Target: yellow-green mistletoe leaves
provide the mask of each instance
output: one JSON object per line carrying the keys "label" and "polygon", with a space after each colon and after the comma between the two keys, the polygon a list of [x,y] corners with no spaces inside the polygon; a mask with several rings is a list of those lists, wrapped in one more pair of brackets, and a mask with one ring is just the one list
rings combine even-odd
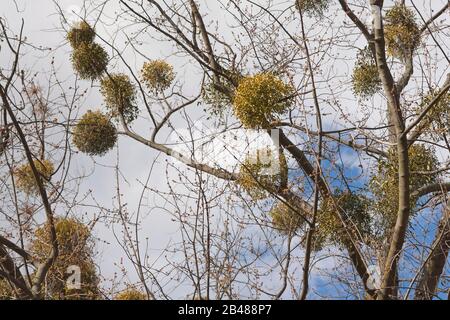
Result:
{"label": "yellow-green mistletoe leaves", "polygon": [[148,300],[147,294],[144,293],[136,289],[132,288],[129,288],[121,292],[114,297],[114,300]]}
{"label": "yellow-green mistletoe leaves", "polygon": [[387,52],[390,56],[402,59],[412,53],[420,45],[420,36],[421,36],[419,27],[416,21],[414,12],[406,7],[405,5],[397,4],[386,12],[384,32],[387,48]]}
{"label": "yellow-green mistletoe leaves", "polygon": [[[55,227],[59,253],[57,258],[47,274],[46,284],[46,288],[52,299],[95,299],[99,297],[98,286],[98,278],[95,265],[92,257],[93,253],[94,242],[91,236],[90,229],[82,223],[74,219],[64,218],[55,218]],[[35,256],[38,261],[43,261],[47,259],[52,249],[52,245],[50,229],[49,223],[35,230],[34,239],[31,245],[30,252]],[[68,267],[75,266],[80,270],[81,279],[80,288],[67,288],[66,282]]]}
{"label": "yellow-green mistletoe leaves", "polygon": [[[408,151],[410,172],[411,172],[410,185],[412,189],[434,182],[438,178],[439,174],[435,172],[438,168],[439,162],[436,157],[434,149],[425,145],[416,143],[410,147]],[[380,186],[385,186],[387,191],[395,185],[397,185],[398,175],[398,168],[396,152],[394,148],[391,148],[388,152],[390,158],[380,160],[378,164],[378,170],[379,174],[373,178],[378,179],[382,179]],[[394,180],[396,181],[386,181],[390,179]]]}
{"label": "yellow-green mistletoe leaves", "polygon": [[286,159],[283,153],[274,152],[268,149],[257,150],[255,155],[248,156],[243,162],[240,167],[239,176],[237,183],[250,195],[253,200],[261,200],[267,198],[270,194],[270,192],[274,192],[275,188],[284,187],[287,183],[287,171],[288,171]]}
{"label": "yellow-green mistletoe leaves", "polygon": [[271,217],[273,226],[281,233],[286,234],[292,234],[296,231],[302,226],[305,221],[301,215],[292,208],[285,204],[286,203],[278,202],[272,209],[269,213],[270,217]]}
{"label": "yellow-green mistletoe leaves", "polygon": [[73,67],[76,72],[77,72],[81,79],[88,80],[88,79],[93,80],[99,79],[103,75],[106,70],[108,64],[109,58],[107,53],[103,47],[98,44],[94,43],[82,43],[73,50],[71,58]]}
{"label": "yellow-green mistletoe leaves", "polygon": [[353,90],[356,95],[363,99],[366,99],[372,96],[381,90],[382,86],[381,82],[375,61],[373,57],[372,53],[368,47],[364,49],[359,51],[355,66],[353,71],[352,80]]}
{"label": "yellow-green mistletoe leaves", "polygon": [[[38,184],[34,175],[31,167],[29,163],[19,166],[14,172],[17,188],[27,194],[39,194],[39,189]],[[47,185],[48,181],[53,173],[54,169],[53,163],[49,160],[34,160],[33,162],[37,170],[41,176],[41,180],[44,186]]]}
{"label": "yellow-green mistletoe leaves", "polygon": [[[429,134],[434,137],[439,137],[445,133],[450,133],[450,91],[446,91],[448,92],[442,95],[441,95],[439,99],[432,107],[427,113],[418,126],[418,130],[425,133]],[[423,110],[425,110],[428,106],[438,94],[439,90],[432,90],[426,95],[425,95],[419,107],[415,110],[418,116]]]}
{"label": "yellow-green mistletoe leaves", "polygon": [[286,112],[293,103],[293,97],[294,90],[292,86],[283,82],[281,79],[270,73],[261,73],[256,75],[244,78],[240,81],[235,93],[233,104],[234,113],[241,122],[244,127],[256,129],[270,127],[270,122],[277,120],[278,116]]}
{"label": "yellow-green mistletoe leaves", "polygon": [[[88,227],[74,219],[56,218],[54,223],[58,242],[59,256],[62,257],[66,255],[70,256],[75,252],[81,254],[86,258],[90,257],[89,249],[86,245],[90,236],[90,231]],[[40,258],[45,258],[51,252],[52,246],[50,234],[50,226],[48,223],[35,230],[35,239],[33,242],[31,249],[34,254]]]}
{"label": "yellow-green mistletoe leaves", "polygon": [[78,48],[80,44],[89,44],[93,43],[95,36],[95,31],[87,22],[83,21],[81,21],[71,28],[67,34],[67,39],[71,45],[74,49]]}
{"label": "yellow-green mistletoe leaves", "polygon": [[[414,144],[408,150],[410,170],[411,175],[410,179],[410,186],[414,189],[436,181],[440,174],[436,172],[439,166],[439,162],[436,156],[434,148],[421,144]],[[397,170],[397,166],[396,166],[390,170]]]}
{"label": "yellow-green mistletoe leaves", "polygon": [[105,103],[110,112],[111,116],[116,117],[122,115],[126,123],[130,123],[137,118],[139,111],[136,102],[136,91],[135,87],[131,82],[129,77],[124,74],[114,74],[104,77],[101,81],[101,87],[100,91],[104,98]]}
{"label": "yellow-green mistletoe leaves", "polygon": [[108,55],[104,48],[94,42],[95,35],[95,31],[89,24],[84,21],[81,21],[72,28],[67,34],[67,38],[73,49],[71,59],[74,70],[78,73],[81,79],[88,80],[95,80],[100,78],[106,70],[109,59]]}
{"label": "yellow-green mistletoe leaves", "polygon": [[295,5],[297,9],[297,10],[301,10],[302,14],[303,12],[310,16],[322,16],[323,14],[328,8],[330,4],[330,0],[295,0]]}
{"label": "yellow-green mistletoe leaves", "polygon": [[143,81],[149,90],[155,93],[160,93],[169,88],[173,81],[175,77],[173,67],[166,62],[162,60],[152,60],[144,63],[141,72],[141,76]]}
{"label": "yellow-green mistletoe leaves", "polygon": [[73,130],[73,142],[78,149],[82,152],[91,155],[96,155],[100,156],[103,155],[113,148],[117,140],[117,132],[115,127],[108,116],[105,115],[99,111],[91,111],[89,110],[80,120]]}
{"label": "yellow-green mistletoe leaves", "polygon": [[[370,183],[371,190],[377,200],[375,206],[377,212],[382,216],[386,218],[386,223],[388,228],[394,222],[397,215],[398,207],[398,163],[395,149],[390,149],[388,159],[383,159],[378,162],[377,174],[372,177]],[[417,188],[437,181],[439,175],[436,171],[438,167],[439,163],[435,155],[434,149],[421,144],[414,144],[408,149],[410,172],[410,189],[413,190]],[[418,199],[411,197],[411,208],[414,208]]]}
{"label": "yellow-green mistletoe leaves", "polygon": [[[336,192],[333,197],[325,199],[321,204],[318,213],[317,222],[318,220],[317,237],[323,239],[327,242],[341,244],[348,239],[348,231],[343,228],[342,220],[347,224],[351,224],[356,229],[358,234],[352,235],[358,238],[367,238],[370,234],[371,217],[369,213],[370,202],[365,196],[347,191],[347,192]],[[340,212],[341,217],[338,216],[337,212]]]}

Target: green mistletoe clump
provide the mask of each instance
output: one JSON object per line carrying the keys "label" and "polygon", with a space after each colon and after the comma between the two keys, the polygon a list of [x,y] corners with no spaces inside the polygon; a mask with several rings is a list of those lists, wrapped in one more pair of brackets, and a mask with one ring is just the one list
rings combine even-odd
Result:
{"label": "green mistletoe clump", "polygon": [[130,123],[137,118],[139,111],[136,102],[136,91],[135,86],[131,83],[130,79],[127,75],[118,73],[120,74],[113,74],[103,78],[101,81],[101,87],[100,91],[103,96],[106,105],[110,112],[111,116],[116,118],[122,115],[126,123]]}
{"label": "green mistletoe clump", "polygon": [[109,150],[113,148],[117,140],[117,132],[115,127],[108,116],[105,115],[99,111],[93,111],[89,110],[86,114],[85,113],[75,127],[73,134],[73,142],[80,151],[89,155],[95,155],[100,156],[106,154]]}
{"label": "green mistletoe clump", "polygon": [[[23,192],[30,195],[35,194],[33,195],[39,194],[39,186],[32,169],[31,165],[28,163],[20,166],[14,172],[17,188]],[[45,188],[51,176],[54,172],[54,167],[53,163],[49,160],[34,160],[33,162],[38,172],[42,178],[41,180]]]}
{"label": "green mistletoe clump", "polygon": [[330,4],[330,0],[296,0],[295,5],[298,11],[305,12],[305,13],[310,16],[322,16],[324,13],[328,8]]}
{"label": "green mistletoe clump", "polygon": [[300,215],[300,214],[284,203],[279,202],[275,205],[269,213],[270,217],[271,217],[273,226],[282,234],[293,234],[302,226],[305,221]]}
{"label": "green mistletoe clump", "polygon": [[[96,299],[100,298],[98,287],[99,280],[97,275],[95,263],[92,258],[93,254],[94,241],[89,228],[82,223],[74,219],[68,218],[56,218],[54,224],[58,246],[58,257],[49,270],[46,277],[46,291],[52,299],[68,299],[73,300]],[[33,241],[31,245],[30,251],[37,261],[45,261],[50,254],[52,247],[50,223],[48,223],[35,230]],[[76,266],[80,268],[81,281],[80,288],[71,288],[66,286],[67,271],[70,266]]]}
{"label": "green mistletoe clump", "polygon": [[243,78],[240,82],[236,90],[233,102],[234,115],[239,119],[245,128],[260,129],[270,127],[270,122],[275,121],[291,107],[294,101],[293,96],[294,90],[292,86],[285,83],[276,76],[270,73],[261,73],[256,75]]}
{"label": "green mistletoe clump", "polygon": [[398,4],[387,11],[385,18],[385,23],[384,32],[387,49],[387,53],[391,56],[399,59],[403,59],[409,55],[419,46],[421,33],[414,13],[412,10],[401,4]]}
{"label": "green mistletoe clump", "polygon": [[95,31],[87,22],[83,21],[81,21],[71,28],[67,34],[67,39],[72,47],[74,49],[78,48],[81,44],[89,44],[93,43],[95,36]]}
{"label": "green mistletoe clump", "polygon": [[74,70],[77,72],[81,79],[88,80],[95,80],[100,78],[106,71],[109,59],[107,52],[105,51],[103,47],[96,43],[82,43],[77,47],[76,47],[72,53],[71,59]]}
{"label": "green mistletoe clump", "polygon": [[149,90],[155,93],[160,93],[164,91],[169,88],[175,78],[175,75],[172,66],[166,62],[162,60],[152,60],[144,63],[141,72],[141,76],[143,81]]}
{"label": "green mistletoe clump", "polygon": [[143,292],[133,288],[129,288],[117,294],[114,298],[114,300],[148,300],[147,294],[143,293]]}
{"label": "green mistletoe clump", "polygon": [[368,47],[364,49],[359,51],[355,66],[353,71],[352,78],[353,93],[362,99],[366,99],[371,97],[380,91],[382,87],[381,79],[380,79],[377,67],[374,59],[372,53]]}

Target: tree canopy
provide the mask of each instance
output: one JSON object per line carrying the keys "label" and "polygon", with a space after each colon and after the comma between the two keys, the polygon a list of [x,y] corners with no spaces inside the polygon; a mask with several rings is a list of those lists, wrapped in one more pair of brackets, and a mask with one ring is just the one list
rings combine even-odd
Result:
{"label": "tree canopy", "polygon": [[[27,20],[0,16],[0,202],[0,299],[99,299],[132,300],[185,298],[194,299],[310,299],[325,298],[356,299],[445,299],[450,293],[448,255],[450,248],[450,146],[449,142],[450,80],[448,1],[320,0],[141,1],[135,0],[79,0],[79,12],[70,12],[53,0],[54,39],[28,38]],[[107,266],[101,264],[102,249],[120,257]]]}

